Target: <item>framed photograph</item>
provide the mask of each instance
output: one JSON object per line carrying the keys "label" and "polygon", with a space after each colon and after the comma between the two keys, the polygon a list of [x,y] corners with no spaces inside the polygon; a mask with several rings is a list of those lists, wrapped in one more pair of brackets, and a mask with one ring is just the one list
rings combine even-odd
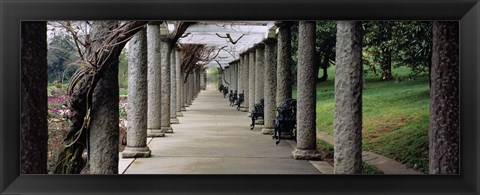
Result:
{"label": "framed photograph", "polygon": [[[442,0],[443,1],[393,0],[393,1],[247,0],[157,1],[116,0],[116,1],[0,1],[0,194],[147,194],[148,193],[172,193],[172,194],[480,194],[479,76],[480,74],[480,2],[478,0],[465,0],[465,1]],[[420,92],[411,92],[411,88],[404,93],[412,93],[412,97],[422,96],[430,100],[430,65],[409,66],[393,65],[393,69],[400,69],[400,75],[387,71],[386,74],[381,64],[386,62],[374,57],[376,54],[387,52],[378,45],[384,45],[387,41],[381,39],[392,34],[392,25],[397,36],[405,36],[409,28],[418,33],[393,44],[401,45],[406,48],[413,43],[404,40],[415,39],[422,35],[418,32],[432,30],[432,21],[458,21],[458,32],[459,48],[459,174],[428,174],[428,148],[399,158],[423,155],[423,160],[404,162],[409,167],[396,172],[385,172],[385,174],[374,174],[378,171],[382,172],[384,169],[369,165],[376,162],[356,164],[364,169],[363,174],[342,174],[336,169],[337,174],[333,174],[333,154],[329,158],[332,171],[321,171],[320,165],[294,159],[326,158],[330,146],[333,153],[333,128],[336,121],[322,127],[332,129],[315,136],[316,152],[321,145],[320,154],[311,154],[308,149],[298,149],[293,141],[283,141],[280,136],[276,137],[279,141],[267,139],[272,142],[267,151],[283,152],[288,150],[288,158],[280,158],[285,161],[278,170],[264,164],[271,159],[264,158],[264,161],[250,161],[257,151],[247,151],[249,147],[232,149],[237,147],[235,144],[242,142],[255,148],[259,139],[211,142],[210,145],[220,144],[215,146],[218,149],[229,144],[236,147],[225,148],[221,152],[200,150],[201,144],[194,145],[195,142],[208,145],[210,132],[217,135],[218,132],[201,129],[201,133],[183,134],[184,141],[162,142],[161,139],[146,138],[148,136],[160,136],[175,130],[164,129],[163,123],[157,122],[160,129],[147,127],[147,112],[144,117],[131,117],[129,124],[145,125],[145,135],[126,134],[127,126],[126,115],[136,110],[127,110],[127,85],[132,86],[128,91],[142,89],[140,81],[130,81],[126,74],[143,78],[142,82],[147,83],[147,62],[150,63],[151,59],[168,59],[160,51],[157,58],[133,51],[142,51],[142,47],[163,47],[171,50],[168,62],[157,62],[179,64],[176,68],[189,74],[177,77],[157,74],[162,79],[193,84],[192,91],[177,92],[191,96],[192,101],[197,94],[208,108],[220,103],[240,116],[254,130],[249,132],[268,134],[278,130],[270,132],[256,125],[257,115],[264,120],[264,97],[251,97],[251,101],[245,91],[250,87],[243,81],[249,74],[242,66],[249,60],[276,60],[285,54],[269,43],[277,44],[283,26],[296,31],[290,35],[303,54],[315,50],[321,59],[324,56],[324,67],[320,64],[314,82],[340,74],[334,72],[342,67],[328,65],[335,60],[335,45],[338,49],[342,44],[352,44],[355,47],[355,43],[343,42],[338,44],[338,35],[346,35],[341,33],[337,21],[371,21],[362,23],[344,22],[341,28],[346,32],[354,28],[363,29],[363,47],[367,44],[368,50],[359,50],[360,76],[364,87],[360,90],[372,90],[380,78],[398,86],[402,83],[412,86],[421,82]],[[124,82],[125,88],[120,87],[120,124],[125,126],[123,134],[120,126],[120,139],[124,136],[125,148],[120,147],[120,157],[117,156],[113,160],[120,161],[119,175],[109,174],[108,168],[98,167],[92,174],[58,174],[59,173],[79,173],[88,165],[67,165],[63,169],[49,160],[47,168],[51,174],[21,174],[23,156],[29,156],[21,153],[21,127],[28,123],[31,129],[37,125],[20,118],[39,110],[21,110],[23,98],[38,99],[33,93],[25,97],[21,71],[30,71],[22,67],[22,38],[37,30],[35,27],[26,27],[23,24],[46,20],[48,48],[69,47],[70,53],[56,53],[49,61],[59,60],[65,63],[77,64],[70,55],[92,60],[108,59],[112,52],[123,56],[123,61],[110,63],[141,63],[131,59],[144,59],[143,74],[125,67],[119,85]],[[62,87],[65,76],[74,78],[76,73],[72,70],[58,70],[48,68],[48,82],[52,87],[47,93],[57,95],[48,96],[49,125],[54,123],[58,125],[51,128],[64,128],[67,123],[59,122],[60,115],[68,115],[70,120],[74,114],[68,114],[66,109],[61,109],[64,95],[58,95],[67,91],[56,91],[55,85]],[[123,21],[116,29],[107,32],[136,33],[141,25],[144,37],[135,35],[122,52],[123,47],[131,39],[119,41],[106,46],[105,55],[91,55],[86,48],[96,47],[93,40],[106,38],[102,35],[87,36],[85,32],[97,30],[104,27],[91,25],[100,21]],[[363,131],[363,146],[370,148],[401,139],[401,135],[384,138],[389,141],[378,141],[376,138],[384,136],[375,132],[369,133],[369,127],[381,124],[389,119],[366,125],[360,122],[359,130],[361,135]],[[101,135],[102,131],[88,131],[88,133],[98,133],[99,140],[86,139],[87,143],[81,143],[80,151],[59,152],[48,155],[65,157],[66,160],[70,154],[90,162],[90,153],[107,151],[95,151],[88,147],[90,142],[104,142],[108,135]],[[296,86],[293,89],[296,92],[312,86],[300,81],[311,74],[303,70],[314,67],[309,67],[310,58],[303,58],[295,53],[292,60],[303,78],[291,77]],[[320,36],[316,41],[328,42],[328,36],[336,33],[337,44],[334,44],[322,54],[315,45],[304,44],[312,32]],[[303,131],[298,135],[298,127],[313,124],[318,133],[318,125],[301,114],[296,116],[296,131],[291,130],[292,135],[303,142],[309,138]],[[226,113],[217,113],[214,116],[202,118],[202,108],[192,117],[199,127],[215,116],[219,121],[216,122],[227,126],[233,124],[230,118],[221,118]],[[230,167],[206,167],[204,165],[220,159],[215,159],[219,153],[242,153],[243,157],[232,155]],[[418,111],[425,120],[433,112],[428,101],[416,105],[425,109],[419,111],[409,110],[411,117],[399,117],[394,119],[401,122],[415,118]],[[190,68],[183,62],[187,50],[198,52],[201,48],[203,53],[197,56],[208,56],[197,60]],[[137,109],[137,114],[147,109],[147,90],[132,92],[128,99],[145,102],[145,107]],[[422,52],[430,55],[431,50],[396,50],[404,58],[419,60],[414,57]],[[320,93],[333,93],[328,95],[333,110],[335,82],[331,77],[329,87],[320,88]],[[159,161],[139,160],[124,160],[128,158],[154,155],[168,157]],[[198,44],[209,44],[221,39],[232,47],[218,45],[214,49],[206,47],[198,48]],[[363,154],[363,162],[385,156],[390,152]],[[203,155],[213,158],[196,159],[188,162],[177,158],[166,159],[177,155],[201,157]],[[173,33],[172,37],[156,39],[159,44],[153,44],[148,33],[158,33],[158,36]],[[236,105],[241,96],[243,101],[250,101],[252,111],[242,112],[241,104]],[[148,141],[141,146],[138,143],[132,143],[126,136],[137,136]],[[371,109],[364,99],[363,112],[364,119],[375,120],[379,118],[368,118],[365,110]],[[183,147],[183,150],[169,151],[164,146],[170,144]],[[297,108],[297,101],[289,104],[287,100],[283,109]],[[175,71],[175,66],[158,67],[158,71]],[[321,26],[328,30],[322,31],[309,31],[309,25],[315,27]],[[28,56],[45,54],[30,47]],[[84,134],[64,135],[72,137],[72,145]],[[392,87],[381,92],[384,97],[398,88]],[[79,86],[68,91],[69,94],[82,93]],[[233,139],[240,138],[231,130],[225,134]],[[170,114],[182,109],[182,105],[167,110]],[[188,98],[175,98],[186,105],[191,103]],[[393,130],[390,126],[380,126],[383,132],[389,132]],[[346,66],[356,63],[351,61],[336,60]],[[65,41],[60,34],[71,36],[73,41]],[[167,117],[170,123],[178,123],[176,117]],[[266,86],[261,85],[266,92],[270,82],[261,80]],[[304,105],[305,97],[293,96]],[[156,151],[146,146],[156,142]],[[166,46],[172,39],[179,44]],[[390,67],[396,56],[390,55]],[[185,169],[189,166],[197,167],[195,171]],[[422,77],[409,72],[423,72]],[[58,108],[51,107],[50,102],[56,102]],[[167,166],[162,168],[155,168],[159,163]],[[123,45],[118,52],[114,46]],[[58,135],[58,143],[65,138]],[[257,168],[248,168],[251,165],[259,165]],[[46,72],[39,71],[38,74],[47,75]],[[157,93],[163,92],[163,84]],[[81,117],[80,121],[92,119]],[[366,165],[370,175],[365,174]],[[318,170],[320,174],[309,174]],[[166,88],[181,91],[170,86]],[[299,107],[301,113],[306,107]],[[350,79],[355,73],[349,72]],[[209,93],[199,93],[203,89]],[[333,111],[328,116],[333,119]],[[201,133],[207,134],[203,140]],[[322,143],[318,143],[317,139],[323,139]],[[97,80],[84,80],[94,83]],[[417,128],[413,125],[404,128]],[[401,143],[414,145],[420,143]],[[323,21],[314,23],[305,21]],[[95,71],[104,71],[101,67]],[[318,104],[318,95],[314,96]],[[394,109],[395,105],[385,109]],[[56,41],[56,46],[49,46]],[[148,116],[157,115],[149,112]],[[282,111],[275,109],[281,115]],[[412,173],[426,173],[426,174],[412,174]],[[351,54],[354,50],[345,53]]]}

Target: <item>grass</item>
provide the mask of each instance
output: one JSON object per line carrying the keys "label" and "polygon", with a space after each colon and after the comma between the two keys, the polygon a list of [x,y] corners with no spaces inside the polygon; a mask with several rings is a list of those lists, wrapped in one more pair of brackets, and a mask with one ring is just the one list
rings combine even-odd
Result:
{"label": "grass", "polygon": [[[383,155],[401,162],[412,168],[424,173],[428,173],[428,138],[429,116],[429,90],[428,77],[424,75],[416,76],[416,80],[409,80],[405,79],[410,73],[409,69],[404,67],[391,70],[393,74],[403,78],[400,83],[396,79],[391,81],[380,81],[378,75],[366,75],[363,93],[363,125],[362,129],[363,143],[364,150],[369,151]],[[334,106],[334,81],[335,69],[333,65],[328,71],[329,77],[327,81],[317,84],[317,98],[316,111],[317,115],[316,122],[317,131],[321,131],[333,136]],[[296,89],[294,86],[293,97],[296,98]]]}

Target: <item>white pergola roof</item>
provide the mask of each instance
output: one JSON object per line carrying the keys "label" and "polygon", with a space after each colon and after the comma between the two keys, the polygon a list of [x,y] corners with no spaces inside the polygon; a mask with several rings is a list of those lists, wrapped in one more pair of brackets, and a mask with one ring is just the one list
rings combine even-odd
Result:
{"label": "white pergola roof", "polygon": [[[178,41],[181,44],[204,44],[210,46],[214,46],[218,49],[225,47],[225,48],[221,50],[218,56],[214,59],[220,62],[224,66],[228,66],[228,63],[239,58],[239,54],[250,48],[255,44],[260,42],[264,39],[268,37],[269,33],[274,32],[276,28],[273,21],[199,21],[194,24],[189,26],[182,36]],[[229,33],[233,41],[238,41],[236,44],[231,43],[228,38],[222,38],[217,35],[224,37]],[[219,66],[215,61],[211,61],[207,66]],[[173,26],[169,27],[169,29],[173,29]],[[242,35],[244,36],[240,39],[239,39]]]}

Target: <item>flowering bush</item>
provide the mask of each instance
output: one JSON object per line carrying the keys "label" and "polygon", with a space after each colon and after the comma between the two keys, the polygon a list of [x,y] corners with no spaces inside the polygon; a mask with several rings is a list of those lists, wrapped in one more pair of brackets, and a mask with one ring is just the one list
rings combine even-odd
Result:
{"label": "flowering bush", "polygon": [[48,97],[48,118],[49,122],[53,122],[51,121],[57,122],[61,120],[64,120],[70,111],[67,107],[67,100],[66,96],[59,96],[57,97]]}

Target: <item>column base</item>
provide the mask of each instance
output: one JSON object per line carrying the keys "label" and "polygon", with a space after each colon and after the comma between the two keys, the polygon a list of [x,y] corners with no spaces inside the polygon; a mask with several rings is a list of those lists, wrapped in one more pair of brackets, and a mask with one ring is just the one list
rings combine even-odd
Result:
{"label": "column base", "polygon": [[163,137],[165,136],[165,132],[161,129],[147,129],[147,137]]}
{"label": "column base", "polygon": [[177,112],[177,117],[183,117],[183,113],[181,112]]}
{"label": "column base", "polygon": [[173,133],[173,128],[171,127],[163,127],[160,129],[166,133]]}
{"label": "column base", "polygon": [[122,153],[122,158],[147,158],[151,156],[151,152],[149,148],[147,146],[143,147],[140,147],[126,146],[123,152]]}
{"label": "column base", "polygon": [[173,124],[179,124],[179,120],[176,118],[170,118],[170,123]]}
{"label": "column base", "polygon": [[274,133],[274,129],[272,128],[263,127],[262,132],[261,130],[262,134],[273,135]]}
{"label": "column base", "polygon": [[251,117],[251,113],[249,111],[247,114],[247,117],[251,118],[249,117]]}
{"label": "column base", "polygon": [[311,150],[304,150],[296,148],[294,151],[292,151],[293,158],[297,160],[322,160],[322,158],[320,154],[317,149]]}
{"label": "column base", "polygon": [[248,109],[246,108],[241,108],[240,111],[243,112],[248,112]]}
{"label": "column base", "polygon": [[257,119],[255,122],[256,125],[263,125],[264,124],[264,120],[262,119]]}
{"label": "column base", "polygon": [[181,111],[187,111],[185,107],[183,107],[182,106]]}

